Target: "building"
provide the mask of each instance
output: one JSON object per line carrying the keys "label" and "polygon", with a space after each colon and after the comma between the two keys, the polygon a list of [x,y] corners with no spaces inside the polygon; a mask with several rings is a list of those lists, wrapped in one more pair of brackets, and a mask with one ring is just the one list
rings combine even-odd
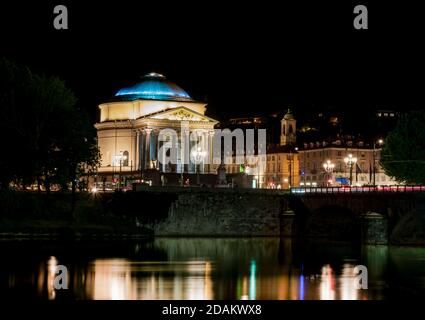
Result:
{"label": "building", "polygon": [[281,130],[280,139],[280,144],[276,145],[270,144],[267,150],[267,160],[265,169],[258,178],[260,188],[287,189],[291,187],[299,186],[299,156],[296,145],[296,120],[291,110],[289,108],[287,112],[282,118],[280,126]]}
{"label": "building", "polygon": [[[212,144],[214,129],[217,121],[206,116],[206,103],[194,100],[180,87],[166,79],[162,74],[150,73],[143,77],[140,82],[130,87],[120,89],[112,100],[99,105],[100,113],[100,122],[95,124],[101,156],[101,164],[98,170],[98,178],[107,183],[114,185],[124,177],[133,179],[137,178],[154,183],[164,182],[164,177],[170,181],[183,183],[184,174],[201,174],[216,173],[216,167],[205,163],[213,163],[212,159],[208,159],[204,157],[212,157],[212,152],[208,152]],[[192,151],[192,146],[198,142],[206,152],[202,152],[202,158],[195,163],[189,154],[182,152],[178,152],[176,164],[164,163],[159,162],[159,153],[164,143],[157,138],[162,129],[174,129],[178,134],[178,142],[182,151],[187,147]],[[188,140],[182,138],[182,129],[184,134],[198,133],[199,141],[189,141],[190,146],[185,146]]]}
{"label": "building", "polygon": [[259,164],[251,166],[246,163],[242,165],[234,163],[226,165],[226,171],[228,178],[232,178],[232,185],[235,182],[245,187],[276,189],[287,189],[295,186],[299,186],[299,161],[296,143],[296,121],[290,109],[281,120],[280,144],[267,143],[267,154],[265,157],[263,166]]}
{"label": "building", "polygon": [[[381,148],[380,143],[376,142],[374,147],[361,141],[348,141],[344,143],[340,140],[336,139],[331,143],[323,142],[305,143],[301,146],[299,151],[300,161],[300,185],[308,187],[311,186],[333,186],[350,185],[350,175],[351,177],[351,185],[355,186],[370,185],[393,185],[397,183],[390,177],[386,175],[382,167],[379,165]],[[330,164],[325,170],[324,164]],[[350,155],[352,160],[350,165]]]}

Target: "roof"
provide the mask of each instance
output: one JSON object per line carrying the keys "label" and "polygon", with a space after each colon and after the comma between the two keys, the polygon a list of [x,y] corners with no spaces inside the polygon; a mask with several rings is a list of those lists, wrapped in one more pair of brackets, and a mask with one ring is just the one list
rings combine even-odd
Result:
{"label": "roof", "polygon": [[173,101],[195,102],[194,101],[187,92],[174,83],[167,80],[166,77],[161,74],[155,73],[149,73],[142,78],[142,81],[132,86],[123,88],[118,91],[115,96],[121,100],[130,100],[145,99],[150,100]]}

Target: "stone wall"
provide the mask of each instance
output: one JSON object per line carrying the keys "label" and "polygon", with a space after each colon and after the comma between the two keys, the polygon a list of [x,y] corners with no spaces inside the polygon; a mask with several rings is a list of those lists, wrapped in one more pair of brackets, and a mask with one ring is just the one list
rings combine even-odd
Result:
{"label": "stone wall", "polygon": [[[425,194],[415,193],[368,193],[297,195],[275,190],[265,190],[214,188],[156,188],[150,187],[143,191],[133,193],[131,197],[139,213],[143,216],[147,211],[158,217],[148,225],[157,236],[277,236],[318,237],[358,239],[366,243],[385,243],[402,217],[415,212],[419,215],[425,215]],[[413,234],[418,238],[423,239],[423,228]],[[162,204],[161,210],[158,209],[158,203]],[[403,227],[401,231],[412,229]]]}
{"label": "stone wall", "polygon": [[156,236],[165,235],[216,236],[280,236],[280,226],[279,215],[282,210],[281,205],[281,200],[278,196],[270,195],[258,194],[254,196],[250,193],[228,192],[196,192],[192,193],[185,193],[179,194],[177,200],[170,206],[168,219],[153,226]]}

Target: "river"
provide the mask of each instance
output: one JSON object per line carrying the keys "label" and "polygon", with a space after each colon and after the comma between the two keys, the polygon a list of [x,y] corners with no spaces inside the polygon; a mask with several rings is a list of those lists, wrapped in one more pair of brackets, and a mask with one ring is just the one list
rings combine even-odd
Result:
{"label": "river", "polygon": [[[63,244],[44,242],[37,243],[21,242],[0,242],[0,294],[12,299],[31,299],[126,300],[175,299],[237,299],[306,300],[366,300],[407,298],[425,296],[425,248],[377,246],[362,246],[357,244],[316,241],[300,243],[290,239],[268,238],[159,238],[140,243],[85,244],[81,243]],[[66,266],[68,289],[54,289],[54,283],[59,264]],[[354,268],[359,265],[367,266],[367,289],[358,288],[358,278]]]}

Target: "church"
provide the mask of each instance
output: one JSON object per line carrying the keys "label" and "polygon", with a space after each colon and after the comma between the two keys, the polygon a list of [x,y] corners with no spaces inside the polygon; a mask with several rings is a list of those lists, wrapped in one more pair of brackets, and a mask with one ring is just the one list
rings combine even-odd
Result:
{"label": "church", "polygon": [[[194,100],[188,93],[174,83],[167,80],[165,76],[157,73],[150,73],[141,78],[140,82],[132,86],[120,89],[110,101],[100,104],[100,122],[95,124],[101,156],[101,164],[98,170],[98,182],[115,187],[117,183],[124,185],[124,181],[143,181],[150,184],[164,184],[166,179],[176,180],[172,184],[178,183],[182,184],[191,175],[209,175],[216,174],[217,169],[212,160],[204,157],[211,157],[213,153],[206,150],[199,150],[199,162],[188,161],[187,156],[182,153],[177,156],[177,164],[159,162],[159,153],[164,142],[157,138],[159,133],[162,129],[172,129],[176,131],[179,138],[183,121],[188,134],[193,131],[202,133],[200,138],[205,148],[211,148],[214,131],[214,126],[219,122],[205,115],[206,109],[206,103]],[[186,142],[178,140],[182,145]]]}

